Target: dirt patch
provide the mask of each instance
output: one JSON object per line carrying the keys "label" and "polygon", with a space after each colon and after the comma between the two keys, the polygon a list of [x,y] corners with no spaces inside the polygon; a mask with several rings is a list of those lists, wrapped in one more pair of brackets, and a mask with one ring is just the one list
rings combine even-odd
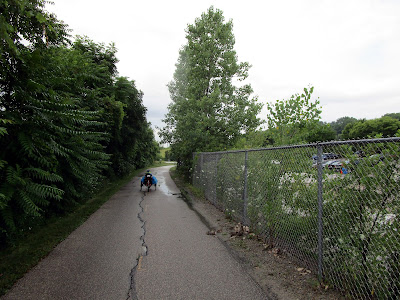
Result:
{"label": "dirt patch", "polygon": [[240,261],[249,274],[264,290],[271,299],[282,299],[289,300],[293,299],[306,300],[316,299],[321,300],[346,299],[341,294],[327,286],[319,284],[316,274],[297,264],[283,253],[279,248],[269,249],[262,239],[251,233],[251,229],[234,222],[226,218],[224,213],[218,209],[205,199],[195,196],[178,177],[173,179],[192,208],[200,214],[210,228],[205,234],[212,235],[221,240],[235,257]]}

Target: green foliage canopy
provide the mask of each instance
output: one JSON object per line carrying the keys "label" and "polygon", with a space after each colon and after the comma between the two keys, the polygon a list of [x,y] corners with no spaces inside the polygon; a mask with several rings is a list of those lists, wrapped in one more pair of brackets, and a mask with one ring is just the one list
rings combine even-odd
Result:
{"label": "green foliage canopy", "polygon": [[321,112],[319,99],[312,101],[311,98],[314,88],[310,87],[309,89],[304,88],[304,93],[300,95],[298,94],[292,95],[290,99],[286,100],[276,100],[276,103],[267,103],[268,114],[267,119],[268,129],[274,141],[275,145],[284,145],[302,142],[305,140],[304,135],[310,130],[316,127],[320,118]]}
{"label": "green foliage canopy", "polygon": [[347,124],[353,123],[357,121],[357,119],[353,117],[350,117],[346,116],[344,117],[339,118],[335,121],[330,123],[331,127],[335,130],[338,137],[340,137],[343,131]]}
{"label": "green foliage canopy", "polygon": [[388,113],[384,115],[382,116],[384,117],[386,116],[391,117],[395,119],[400,120],[400,113]]}
{"label": "green foliage canopy", "polygon": [[359,120],[356,122],[351,123],[346,126],[343,131],[343,139],[354,139],[376,137],[390,137],[394,136],[399,133],[400,127],[400,121],[388,116],[384,116],[376,119],[368,120]]}
{"label": "green foliage canopy", "polygon": [[246,84],[239,87],[235,86],[233,82],[240,82],[247,78],[250,66],[247,62],[239,63],[234,48],[233,21],[225,22],[222,11],[211,7],[197,19],[193,25],[188,25],[186,32],[187,44],[183,46],[180,52],[173,79],[168,85],[172,102],[169,106],[169,110],[164,121],[166,125],[161,132],[164,142],[171,144],[172,155],[177,158],[179,168],[188,174],[192,161],[192,152],[222,150],[233,146],[242,133],[255,128],[261,123],[257,116],[262,107],[257,102],[257,98],[249,98],[253,91],[250,85]]}
{"label": "green foliage canopy", "polygon": [[2,246],[16,235],[49,215],[67,212],[87,199],[105,179],[126,174],[133,168],[143,167],[154,159],[158,150],[152,129],[146,119],[146,110],[142,102],[143,93],[136,89],[134,82],[122,77],[117,77],[116,59],[116,47],[112,44],[108,46],[95,43],[86,37],[78,37],[74,43],[69,42],[66,26],[44,10],[44,1],[1,1],[0,31],[1,35],[0,84],[0,238]]}
{"label": "green foliage canopy", "polygon": [[307,143],[323,142],[328,141],[334,140],[336,137],[336,133],[332,127],[330,125],[323,122],[318,122],[318,123],[311,127],[307,133],[305,133],[305,139]]}

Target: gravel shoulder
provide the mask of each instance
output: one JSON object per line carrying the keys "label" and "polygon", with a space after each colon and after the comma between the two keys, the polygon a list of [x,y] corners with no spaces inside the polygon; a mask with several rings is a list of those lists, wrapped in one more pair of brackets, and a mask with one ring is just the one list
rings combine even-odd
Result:
{"label": "gravel shoulder", "polygon": [[319,284],[317,276],[285,255],[278,248],[268,249],[265,244],[263,239],[251,234],[251,228],[249,234],[240,230],[241,226],[237,223],[226,218],[224,213],[218,209],[205,199],[194,195],[185,185],[179,177],[173,177],[176,184],[180,190],[184,199],[206,224],[210,229],[203,234],[213,235],[220,240],[221,240],[235,258],[240,261],[250,275],[264,290],[266,294],[271,296],[274,299],[283,299],[288,300],[293,299],[306,300],[317,299],[322,300],[345,299],[342,295],[330,287]]}

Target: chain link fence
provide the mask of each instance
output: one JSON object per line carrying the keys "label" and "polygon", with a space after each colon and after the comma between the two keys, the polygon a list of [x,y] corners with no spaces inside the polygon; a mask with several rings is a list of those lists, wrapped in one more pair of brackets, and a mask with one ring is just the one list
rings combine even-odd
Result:
{"label": "chain link fence", "polygon": [[251,150],[194,154],[193,185],[202,190],[206,198],[232,218],[249,226],[253,232],[263,236],[270,247],[277,247],[317,274],[320,279],[333,285],[345,295],[354,299],[400,299],[400,239],[399,235],[400,207],[400,138],[375,139],[333,142]]}

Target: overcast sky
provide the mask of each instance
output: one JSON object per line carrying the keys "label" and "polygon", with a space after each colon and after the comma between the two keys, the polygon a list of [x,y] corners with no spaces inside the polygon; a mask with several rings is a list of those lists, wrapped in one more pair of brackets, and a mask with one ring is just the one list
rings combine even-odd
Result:
{"label": "overcast sky", "polygon": [[[213,1],[167,0],[146,1],[129,0],[53,0],[55,5],[47,5],[47,10],[53,12],[73,30],[72,35],[86,35],[95,42],[108,44],[114,42],[118,50],[118,74],[135,81],[137,88],[144,92],[144,104],[148,109],[147,118],[155,126],[163,126],[162,120],[167,112],[167,106],[170,101],[167,85],[172,79],[181,46],[186,43],[184,29],[212,5],[223,11],[226,20],[233,20],[233,30],[236,40],[235,48],[240,62],[247,61],[252,65],[247,82],[251,84],[260,102],[265,103],[288,98],[309,85],[314,85],[314,98],[319,97],[322,107],[322,121],[330,122],[344,116],[372,119],[390,112],[400,112],[400,0],[273,0],[255,1],[217,0]],[[266,119],[265,108],[260,118]]]}

